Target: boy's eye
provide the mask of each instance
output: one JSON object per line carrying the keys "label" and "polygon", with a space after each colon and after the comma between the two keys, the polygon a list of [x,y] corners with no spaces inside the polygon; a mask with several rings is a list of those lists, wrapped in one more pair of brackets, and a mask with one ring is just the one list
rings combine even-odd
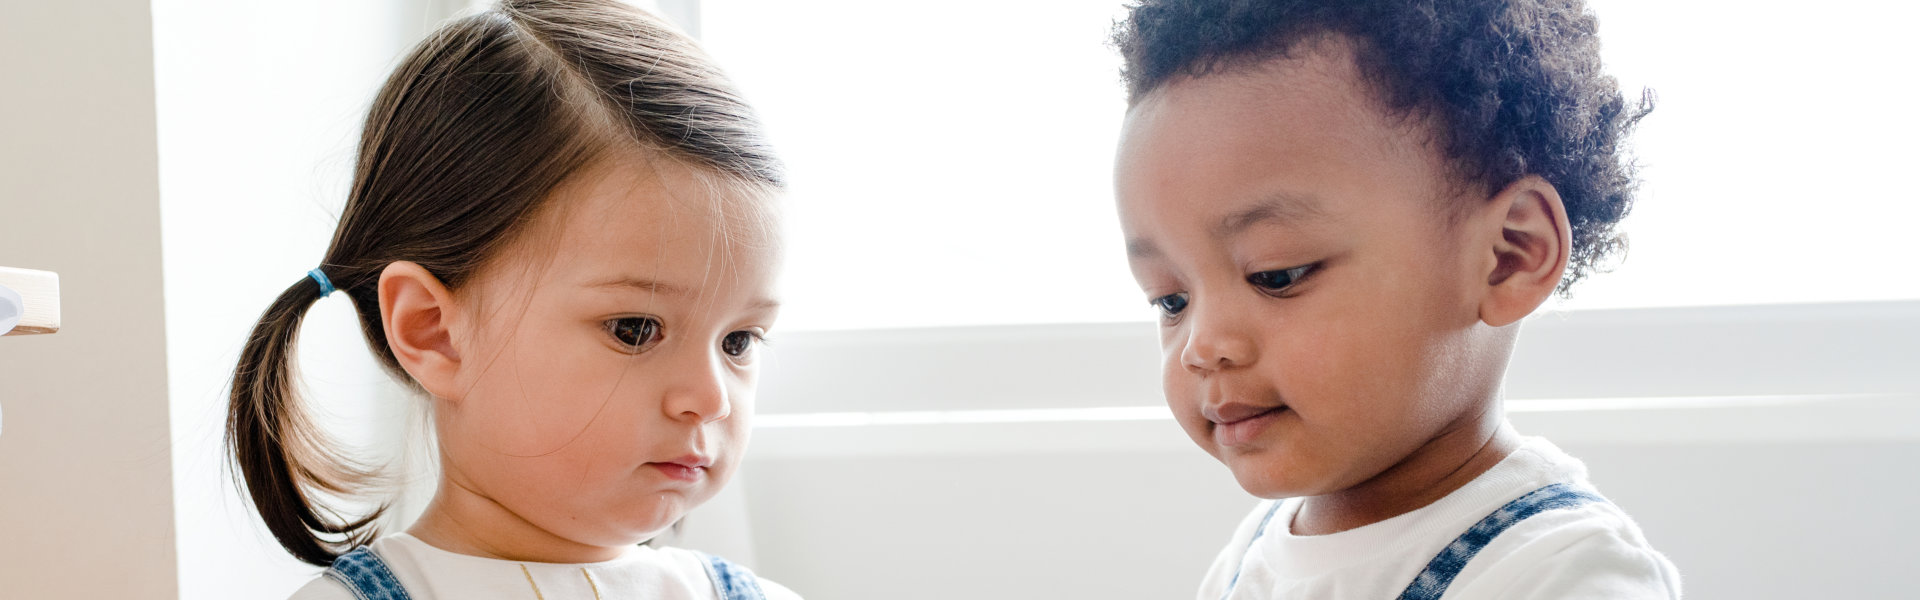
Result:
{"label": "boy's eye", "polygon": [[1152,299],[1150,303],[1160,311],[1162,315],[1169,318],[1177,316],[1185,309],[1189,301],[1186,293],[1174,293]]}
{"label": "boy's eye", "polygon": [[1288,269],[1258,272],[1247,276],[1247,282],[1267,292],[1277,292],[1285,289],[1293,285],[1306,276],[1314,265],[1307,265]]}
{"label": "boy's eye", "polygon": [[737,358],[745,356],[751,352],[755,343],[759,340],[759,335],[749,331],[737,331],[727,334],[721,341],[721,350],[729,355]]}
{"label": "boy's eye", "polygon": [[609,334],[629,352],[634,353],[643,352],[657,343],[662,338],[662,328],[659,320],[651,317],[624,317],[607,321],[606,326]]}

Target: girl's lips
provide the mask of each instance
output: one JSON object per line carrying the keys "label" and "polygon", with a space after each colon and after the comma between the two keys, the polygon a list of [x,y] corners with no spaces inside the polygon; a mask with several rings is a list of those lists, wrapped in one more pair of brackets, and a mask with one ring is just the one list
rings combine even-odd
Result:
{"label": "girl's lips", "polygon": [[706,475],[707,468],[714,463],[711,457],[699,454],[688,454],[670,461],[646,463],[671,479],[678,481],[689,482],[698,481]]}
{"label": "girl's lips", "polygon": [[1241,413],[1234,415],[1240,418],[1216,423],[1214,429],[1214,435],[1216,442],[1223,446],[1233,447],[1246,445],[1263,432],[1289,410],[1285,405],[1252,414]]}
{"label": "girl's lips", "polygon": [[664,461],[665,464],[676,464],[691,468],[704,468],[713,465],[713,459],[709,456],[701,454],[687,454],[669,461]]}
{"label": "girl's lips", "polygon": [[707,469],[703,466],[691,466],[674,462],[654,462],[647,465],[653,467],[672,480],[686,482],[695,482],[705,477]]}

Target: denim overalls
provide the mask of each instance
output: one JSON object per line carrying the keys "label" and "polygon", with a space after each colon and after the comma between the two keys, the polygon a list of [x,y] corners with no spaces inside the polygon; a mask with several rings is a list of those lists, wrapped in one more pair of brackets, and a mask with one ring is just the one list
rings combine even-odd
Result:
{"label": "denim overalls", "polygon": [[[345,584],[358,600],[412,600],[383,560],[367,547],[363,546],[337,558],[324,574]],[[704,559],[706,570],[723,600],[764,600],[765,596],[757,582],[757,577],[747,569],[719,557],[696,552]]]}
{"label": "denim overalls", "polygon": [[[1605,499],[1592,491],[1581,489],[1566,482],[1546,486],[1515,499],[1481,520],[1452,542],[1428,563],[1426,567],[1399,596],[1397,600],[1438,600],[1465,566],[1467,562],[1498,535],[1520,521],[1544,511],[1577,507],[1590,503],[1605,503]],[[1282,503],[1276,501],[1273,507],[1262,520],[1248,546],[1258,540]],[[1237,570],[1221,600],[1230,596],[1239,577]]]}

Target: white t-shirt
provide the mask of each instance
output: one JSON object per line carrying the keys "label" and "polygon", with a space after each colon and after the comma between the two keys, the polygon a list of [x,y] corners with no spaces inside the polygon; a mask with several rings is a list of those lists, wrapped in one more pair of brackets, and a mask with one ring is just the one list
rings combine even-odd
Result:
{"label": "white t-shirt", "polygon": [[[1484,474],[1432,504],[1387,520],[1346,531],[1320,536],[1293,536],[1289,527],[1302,502],[1300,498],[1284,499],[1257,540],[1254,535],[1276,501],[1263,501],[1242,524],[1208,571],[1197,596],[1198,600],[1222,600],[1238,571],[1229,600],[1294,599],[1390,600],[1398,597],[1440,552],[1480,520],[1519,497],[1553,483],[1571,483],[1591,490],[1585,466],[1542,438],[1532,438]],[[1577,507],[1543,511],[1520,521],[1498,535],[1467,562],[1441,598],[1445,600],[1490,599],[1678,599],[1682,595],[1676,567],[1649,545],[1639,529],[1623,511],[1609,502],[1590,502]]]}
{"label": "white t-shirt", "polygon": [[[378,539],[370,545],[414,600],[447,600],[530,599],[537,596],[555,600],[596,598],[613,599],[718,600],[719,594],[707,573],[702,556],[680,548],[637,546],[624,557],[600,563],[564,564],[508,561],[459,554],[433,547],[406,533],[395,533]],[[352,592],[342,583],[324,574],[296,591],[290,600],[356,600]],[[797,594],[764,578],[757,581],[768,600],[801,600]]]}

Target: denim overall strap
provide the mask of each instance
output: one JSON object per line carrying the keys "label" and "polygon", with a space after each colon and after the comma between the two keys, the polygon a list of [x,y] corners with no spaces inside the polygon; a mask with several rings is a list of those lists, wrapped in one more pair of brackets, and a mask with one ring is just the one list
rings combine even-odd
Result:
{"label": "denim overall strap", "polygon": [[1241,557],[1241,563],[1228,583],[1221,599],[1224,600],[1231,595],[1244,568],[1246,552],[1250,551],[1254,542],[1262,536],[1269,523],[1280,508],[1284,500],[1275,500],[1272,507],[1257,526]]}
{"label": "denim overall strap", "polygon": [[1578,488],[1568,483],[1559,483],[1543,487],[1514,500],[1481,520],[1451,543],[1429,562],[1427,566],[1398,598],[1402,600],[1438,600],[1469,561],[1498,535],[1524,519],[1549,510],[1578,507],[1590,503],[1605,503],[1605,499],[1593,492]]}
{"label": "denim overall strap", "polygon": [[757,582],[757,577],[748,569],[719,557],[702,553],[696,553],[705,559],[705,567],[718,593],[721,600],[764,600],[765,596]]}
{"label": "denim overall strap", "polygon": [[358,600],[410,600],[409,596],[385,562],[365,545],[337,558],[324,574],[345,584]]}

